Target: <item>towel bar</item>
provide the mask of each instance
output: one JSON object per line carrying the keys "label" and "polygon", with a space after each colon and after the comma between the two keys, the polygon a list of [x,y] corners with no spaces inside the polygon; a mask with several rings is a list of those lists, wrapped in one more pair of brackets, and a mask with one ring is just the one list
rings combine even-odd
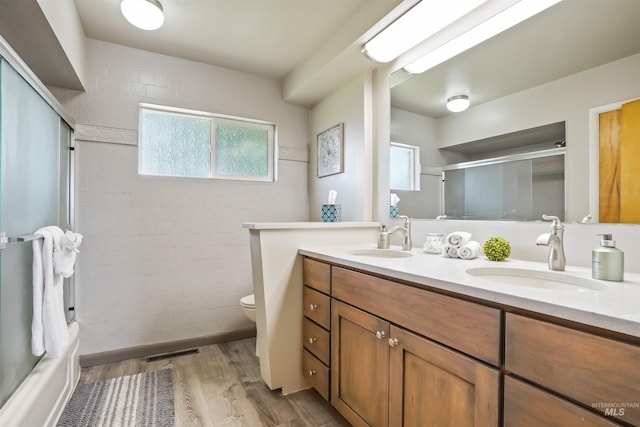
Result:
{"label": "towel bar", "polygon": [[7,244],[10,244],[14,243],[31,241],[43,238],[42,236],[32,235],[19,236],[14,238],[12,237],[7,237],[6,232],[0,232],[0,250],[5,249]]}

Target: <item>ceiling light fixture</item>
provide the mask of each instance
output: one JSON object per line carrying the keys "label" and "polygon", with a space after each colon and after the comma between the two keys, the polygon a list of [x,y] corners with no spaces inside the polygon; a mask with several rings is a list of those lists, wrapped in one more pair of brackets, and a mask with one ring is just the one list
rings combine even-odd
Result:
{"label": "ceiling light fixture", "polygon": [[163,8],[159,0],[122,0],[121,5],[121,11],[125,18],[133,25],[144,30],[155,30],[162,26],[164,19]]}
{"label": "ceiling light fixture", "polygon": [[389,62],[477,7],[487,0],[423,0],[379,33],[363,46],[362,52],[375,61],[384,63]]}
{"label": "ceiling light fixture", "polygon": [[476,26],[464,33],[428,53],[419,59],[404,67],[405,71],[415,74],[421,73],[442,63],[476,45],[481,43],[552,6],[562,0],[522,0]]}
{"label": "ceiling light fixture", "polygon": [[448,98],[447,103],[447,109],[452,112],[461,112],[465,110],[469,107],[470,103],[469,96],[465,95],[459,95]]}

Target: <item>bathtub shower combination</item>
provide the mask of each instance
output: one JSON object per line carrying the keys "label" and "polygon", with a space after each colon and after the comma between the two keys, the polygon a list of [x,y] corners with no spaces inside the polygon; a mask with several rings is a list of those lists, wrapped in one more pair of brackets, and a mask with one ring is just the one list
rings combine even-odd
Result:
{"label": "bathtub shower combination", "polygon": [[73,277],[64,281],[64,307],[70,338],[60,357],[52,357],[48,353],[38,358],[32,355],[33,280],[32,273],[34,231],[44,226],[56,225],[63,229],[71,229],[73,224],[73,129],[61,106],[0,36],[0,334],[0,426],[33,426],[38,427],[55,425],[79,378],[78,348],[79,326],[74,320],[74,286]]}

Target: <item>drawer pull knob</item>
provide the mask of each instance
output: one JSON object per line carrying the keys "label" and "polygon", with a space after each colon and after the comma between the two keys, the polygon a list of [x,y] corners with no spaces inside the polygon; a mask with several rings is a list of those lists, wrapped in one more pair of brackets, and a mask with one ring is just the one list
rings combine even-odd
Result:
{"label": "drawer pull knob", "polygon": [[309,370],[309,376],[312,376],[316,374],[316,370]]}
{"label": "drawer pull knob", "polygon": [[394,338],[389,338],[388,343],[391,348],[395,347],[399,345],[399,343],[398,339]]}
{"label": "drawer pull knob", "polygon": [[376,331],[376,338],[380,340],[386,337],[386,335],[385,331]]}
{"label": "drawer pull knob", "polygon": [[311,336],[308,340],[310,344],[314,344],[317,340],[316,338],[312,337]]}
{"label": "drawer pull knob", "polygon": [[318,306],[317,304],[310,304],[310,306],[309,307],[311,311],[313,311],[317,310]]}

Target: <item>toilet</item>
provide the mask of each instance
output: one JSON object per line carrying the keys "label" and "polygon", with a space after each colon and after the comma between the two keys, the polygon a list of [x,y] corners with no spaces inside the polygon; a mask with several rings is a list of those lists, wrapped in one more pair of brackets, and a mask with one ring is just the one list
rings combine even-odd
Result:
{"label": "toilet", "polygon": [[[241,298],[240,305],[246,317],[250,320],[255,323],[256,319],[255,298],[253,294]],[[258,358],[259,356],[258,338],[256,336],[256,351],[255,353]]]}
{"label": "toilet", "polygon": [[255,299],[253,294],[241,298],[240,305],[246,317],[252,321],[252,322],[256,322]]}

